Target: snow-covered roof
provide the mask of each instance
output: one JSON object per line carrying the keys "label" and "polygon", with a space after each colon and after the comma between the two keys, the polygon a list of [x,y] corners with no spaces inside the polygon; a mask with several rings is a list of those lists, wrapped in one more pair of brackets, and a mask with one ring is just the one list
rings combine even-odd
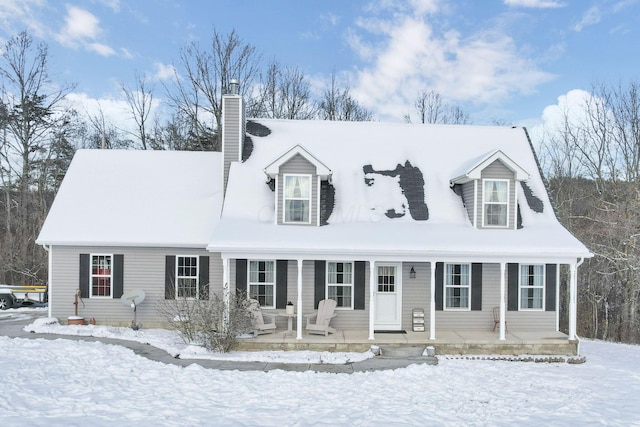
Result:
{"label": "snow-covered roof", "polygon": [[219,220],[222,203],[221,164],[221,153],[166,151],[102,150],[79,150],[75,155],[37,240],[39,244],[69,245],[206,247]]}
{"label": "snow-covered roof", "polygon": [[[213,235],[208,249],[233,254],[306,254],[325,257],[374,256],[399,256],[409,258],[468,256],[482,254],[486,257],[573,257],[590,256],[589,250],[557,222],[524,128],[514,127],[465,126],[362,122],[262,120],[258,123],[270,129],[261,136],[252,135],[253,151],[248,160],[231,164],[226,198],[221,220]],[[530,175],[524,183],[542,203],[542,212],[536,212],[528,206],[523,189],[517,184],[523,228],[518,230],[479,230],[472,226],[460,196],[451,189],[450,181],[476,164],[492,157],[496,152]],[[275,225],[275,196],[265,181],[264,168],[296,145],[300,145],[333,172],[331,181],[335,189],[335,206],[325,226]],[[405,191],[401,189],[398,171],[405,167],[424,179],[424,205],[419,220],[415,219]]]}

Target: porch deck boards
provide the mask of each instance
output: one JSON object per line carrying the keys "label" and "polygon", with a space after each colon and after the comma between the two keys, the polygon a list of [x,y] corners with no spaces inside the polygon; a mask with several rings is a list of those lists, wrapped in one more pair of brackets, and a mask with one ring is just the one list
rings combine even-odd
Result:
{"label": "porch deck boards", "polygon": [[321,335],[311,335],[304,332],[301,340],[296,339],[295,332],[278,331],[274,334],[261,335],[257,337],[238,339],[238,350],[302,350],[325,351],[353,351],[358,352],[367,351],[372,345],[383,346],[433,346],[436,350],[436,354],[490,354],[513,355],[535,354],[540,355],[563,355],[572,356],[577,355],[578,342],[569,340],[567,335],[561,332],[509,331],[506,335],[504,341],[500,341],[498,332],[486,331],[437,331],[435,340],[429,340],[429,332],[383,333],[376,333],[374,340],[368,340],[368,330],[340,330],[326,337]]}

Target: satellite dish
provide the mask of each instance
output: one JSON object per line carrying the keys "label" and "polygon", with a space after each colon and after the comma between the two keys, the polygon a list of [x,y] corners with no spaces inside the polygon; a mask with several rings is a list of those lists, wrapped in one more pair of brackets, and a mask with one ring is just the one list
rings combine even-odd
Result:
{"label": "satellite dish", "polygon": [[123,294],[120,299],[123,304],[129,306],[133,305],[136,306],[140,304],[145,298],[145,292],[142,290],[132,290]]}

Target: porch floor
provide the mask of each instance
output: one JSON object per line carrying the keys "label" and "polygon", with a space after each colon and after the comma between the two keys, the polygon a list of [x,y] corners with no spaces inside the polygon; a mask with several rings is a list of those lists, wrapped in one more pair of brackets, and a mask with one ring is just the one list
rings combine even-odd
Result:
{"label": "porch floor", "polygon": [[436,350],[436,354],[462,354],[541,355],[557,355],[576,356],[578,349],[578,340],[568,340],[568,335],[560,332],[508,331],[504,341],[499,341],[499,332],[485,331],[437,331],[435,340],[429,340],[429,333],[408,331],[404,333],[375,333],[375,340],[368,340],[368,330],[339,330],[334,334],[327,336],[303,333],[301,340],[296,339],[295,332],[278,331],[274,334],[259,335],[258,337],[244,338],[238,340],[238,350],[303,350],[345,352],[362,352],[367,350],[373,345],[381,346],[406,347],[433,346]]}

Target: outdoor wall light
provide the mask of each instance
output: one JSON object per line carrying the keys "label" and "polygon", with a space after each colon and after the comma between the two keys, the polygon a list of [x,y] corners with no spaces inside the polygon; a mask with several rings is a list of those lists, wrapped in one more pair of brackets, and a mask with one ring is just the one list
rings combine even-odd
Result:
{"label": "outdoor wall light", "polygon": [[413,266],[412,266],[410,270],[410,277],[411,279],[415,279],[416,277],[416,272]]}

